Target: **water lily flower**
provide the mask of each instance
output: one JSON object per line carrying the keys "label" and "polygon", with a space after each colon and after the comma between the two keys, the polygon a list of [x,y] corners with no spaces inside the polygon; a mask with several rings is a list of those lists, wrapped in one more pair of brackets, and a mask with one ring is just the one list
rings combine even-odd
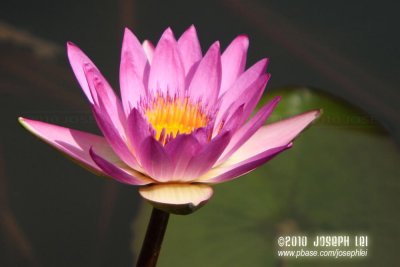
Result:
{"label": "water lily flower", "polygon": [[67,43],[69,60],[76,77],[87,98],[97,123],[104,137],[25,118],[20,118],[20,123],[33,134],[95,173],[112,178],[122,183],[138,186],[140,195],[158,208],[172,213],[185,214],[192,212],[204,204],[214,194],[211,185],[232,180],[249,172],[268,161],[281,152],[291,147],[294,138],[319,115],[319,111],[310,111],[275,123],[263,125],[279,101],[279,97],[273,99],[251,116],[262,95],[270,76],[266,71],[268,60],[264,58],[245,70],[249,41],[245,35],[237,36],[221,54],[219,42],[214,42],[203,56],[195,28],[191,26],[176,40],[170,27],[165,30],[155,47],[147,40],[141,44],[131,30],[125,29],[122,48],[120,68],[120,99],[93,63],[74,43]]}

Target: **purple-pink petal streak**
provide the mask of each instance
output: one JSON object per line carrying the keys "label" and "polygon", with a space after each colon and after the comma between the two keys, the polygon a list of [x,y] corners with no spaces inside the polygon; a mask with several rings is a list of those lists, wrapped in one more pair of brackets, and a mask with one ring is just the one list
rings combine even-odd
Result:
{"label": "purple-pink petal streak", "polygon": [[221,97],[221,102],[217,116],[216,123],[218,124],[224,116],[226,112],[230,112],[231,110],[235,111],[239,105],[246,104],[252,97],[252,96],[262,90],[269,78],[269,74],[265,74],[265,69],[267,64],[267,60],[261,60],[254,65],[243,73],[240,76],[233,84]]}
{"label": "purple-pink petal streak", "polygon": [[120,101],[111,87],[101,74],[96,67],[88,63],[83,66],[84,71],[89,87],[93,102],[93,106],[102,114],[109,117],[111,123],[117,130],[119,134],[123,137],[125,136],[126,117],[125,115]]}
{"label": "purple-pink petal streak", "polygon": [[149,83],[148,85],[149,93],[155,96],[159,92],[167,96],[167,92],[171,95],[177,94],[183,95],[185,88],[185,75],[184,68],[173,32],[169,27],[163,34],[158,43],[155,49],[154,55],[151,66],[149,77]]}
{"label": "purple-pink petal streak", "polygon": [[264,124],[280,100],[280,97],[276,97],[264,106],[244,125],[235,133],[231,140],[231,141],[221,157],[218,162],[222,162],[226,160],[231,155],[245,142]]}
{"label": "purple-pink petal streak", "polygon": [[140,158],[143,168],[150,177],[159,182],[168,182],[171,176],[172,171],[173,167],[171,160],[164,148],[160,143],[151,136],[149,136],[143,140],[142,144],[137,152]]}
{"label": "purple-pink petal streak", "polygon": [[38,121],[23,118],[19,118],[20,123],[29,131],[39,138],[76,161],[80,163],[91,170],[106,175],[93,161],[89,154],[90,147],[94,147],[100,156],[108,159],[108,161],[118,161],[119,159],[117,155],[113,151],[107,141],[103,137],[88,133]]}
{"label": "purple-pink petal streak", "polygon": [[318,117],[320,110],[313,110],[287,119],[263,126],[256,131],[241,147],[234,152],[228,160],[237,162],[251,157],[264,151],[277,147],[281,147],[291,143],[296,136]]}
{"label": "purple-pink petal streak", "polygon": [[195,101],[201,100],[203,104],[208,106],[213,107],[217,99],[220,85],[221,81],[221,63],[219,47],[219,43],[215,42],[210,48],[207,52],[204,57],[200,62],[196,70],[192,79],[188,90],[190,95],[191,99]]}
{"label": "purple-pink petal streak", "polygon": [[67,51],[70,64],[77,79],[81,87],[89,101],[89,102],[93,104],[93,100],[91,94],[84,71],[84,65],[89,64],[95,66],[93,62],[74,44],[72,42],[68,42],[67,45]]}
{"label": "purple-pink petal streak", "polygon": [[155,51],[154,45],[148,40],[144,40],[142,44],[143,49],[146,55],[148,61],[150,65],[151,65],[154,54],[154,49]]}
{"label": "purple-pink petal streak", "polygon": [[248,37],[244,35],[240,35],[232,41],[232,42],[226,49],[222,55],[222,78],[220,94],[221,96],[230,87],[243,72],[246,65],[247,51],[249,44]]}
{"label": "purple-pink petal streak", "polygon": [[120,85],[122,104],[127,117],[131,109],[136,106],[140,99],[146,97],[147,93],[147,89],[144,85],[144,77],[149,75],[144,72],[149,72],[150,66],[142,46],[134,34],[126,27],[124,36],[121,54],[120,71]]}
{"label": "purple-pink petal streak", "polygon": [[193,67],[202,59],[202,53],[196,30],[193,25],[186,30],[178,40],[178,48],[180,53],[186,76],[191,72]]}
{"label": "purple-pink petal streak", "polygon": [[128,146],[125,137],[122,137],[118,131],[118,130],[112,123],[110,118],[99,109],[95,106],[93,106],[92,110],[97,123],[100,129],[108,142],[115,152],[121,159],[123,161],[132,168],[137,170],[141,170],[140,166]]}
{"label": "purple-pink petal streak", "polygon": [[192,180],[198,177],[205,172],[211,168],[215,163],[228,144],[231,137],[231,133],[229,131],[225,131],[214,138],[211,142],[206,145],[196,153],[190,161],[187,168],[186,172],[187,178]]}
{"label": "purple-pink petal streak", "polygon": [[128,118],[127,127],[128,140],[131,146],[132,151],[138,160],[141,161],[139,151],[143,141],[148,137],[154,135],[154,131],[146,120],[138,110],[134,108]]}
{"label": "purple-pink petal streak", "polygon": [[219,166],[212,169],[207,173],[198,179],[200,181],[206,183],[219,183],[234,179],[247,173],[251,171],[270,160],[281,152],[291,147],[291,144],[280,147],[273,148],[265,151],[252,157],[237,163],[233,164],[227,162]]}
{"label": "purple-pink petal streak", "polygon": [[112,178],[122,183],[133,185],[142,185],[149,184],[154,182],[153,180],[145,176],[141,173],[129,168],[129,167],[121,162],[113,163],[104,158],[98,154],[94,151],[93,147],[89,149],[89,153],[94,162],[100,167],[102,171]]}
{"label": "purple-pink petal streak", "polygon": [[317,110],[308,112],[277,122],[259,128],[257,132],[250,137],[243,145],[232,154],[229,158],[219,165],[214,167],[198,179],[198,181],[209,183],[218,183],[233,179],[248,172],[267,161],[282,151],[291,147],[293,139],[313,121],[317,118],[320,112],[319,110]]}
{"label": "purple-pink petal streak", "polygon": [[202,146],[199,142],[193,135],[183,134],[178,136],[166,144],[165,148],[167,153],[171,159],[171,163],[173,166],[173,171],[171,177],[171,181],[183,181],[186,179],[191,178],[185,176],[187,168],[190,162],[194,155],[196,155],[198,151]]}

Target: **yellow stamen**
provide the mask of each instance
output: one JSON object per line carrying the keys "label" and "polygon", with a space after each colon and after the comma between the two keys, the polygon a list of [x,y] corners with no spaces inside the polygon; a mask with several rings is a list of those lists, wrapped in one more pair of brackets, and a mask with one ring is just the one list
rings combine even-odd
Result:
{"label": "yellow stamen", "polygon": [[[186,134],[190,133],[195,129],[203,127],[207,125],[209,121],[209,117],[205,113],[200,103],[192,103],[187,97],[183,98],[169,99],[159,96],[151,102],[149,106],[145,108],[145,116],[156,132],[156,138],[159,140],[163,129],[165,129],[165,136],[169,136],[176,137],[177,133]],[[164,143],[164,139],[159,141]]]}

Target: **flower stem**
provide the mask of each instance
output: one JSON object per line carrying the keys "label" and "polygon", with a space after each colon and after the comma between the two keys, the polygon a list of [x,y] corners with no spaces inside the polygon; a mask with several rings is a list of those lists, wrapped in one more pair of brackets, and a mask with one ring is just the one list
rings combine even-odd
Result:
{"label": "flower stem", "polygon": [[137,261],[137,267],[152,267],[156,266],[162,243],[167,226],[169,217],[169,213],[153,208],[151,216],[144,241],[143,242],[142,248]]}

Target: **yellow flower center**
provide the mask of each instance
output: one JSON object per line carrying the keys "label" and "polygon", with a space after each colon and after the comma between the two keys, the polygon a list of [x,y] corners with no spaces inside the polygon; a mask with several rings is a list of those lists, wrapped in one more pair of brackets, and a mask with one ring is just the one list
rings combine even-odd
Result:
{"label": "yellow flower center", "polygon": [[[203,109],[200,103],[192,103],[188,97],[182,98],[169,99],[159,96],[152,101],[145,109],[145,115],[148,121],[156,131],[156,139],[165,144],[165,137],[176,137],[177,133],[183,134],[187,134],[198,128],[206,126],[209,122],[209,118]],[[162,133],[164,129],[164,133]]]}

